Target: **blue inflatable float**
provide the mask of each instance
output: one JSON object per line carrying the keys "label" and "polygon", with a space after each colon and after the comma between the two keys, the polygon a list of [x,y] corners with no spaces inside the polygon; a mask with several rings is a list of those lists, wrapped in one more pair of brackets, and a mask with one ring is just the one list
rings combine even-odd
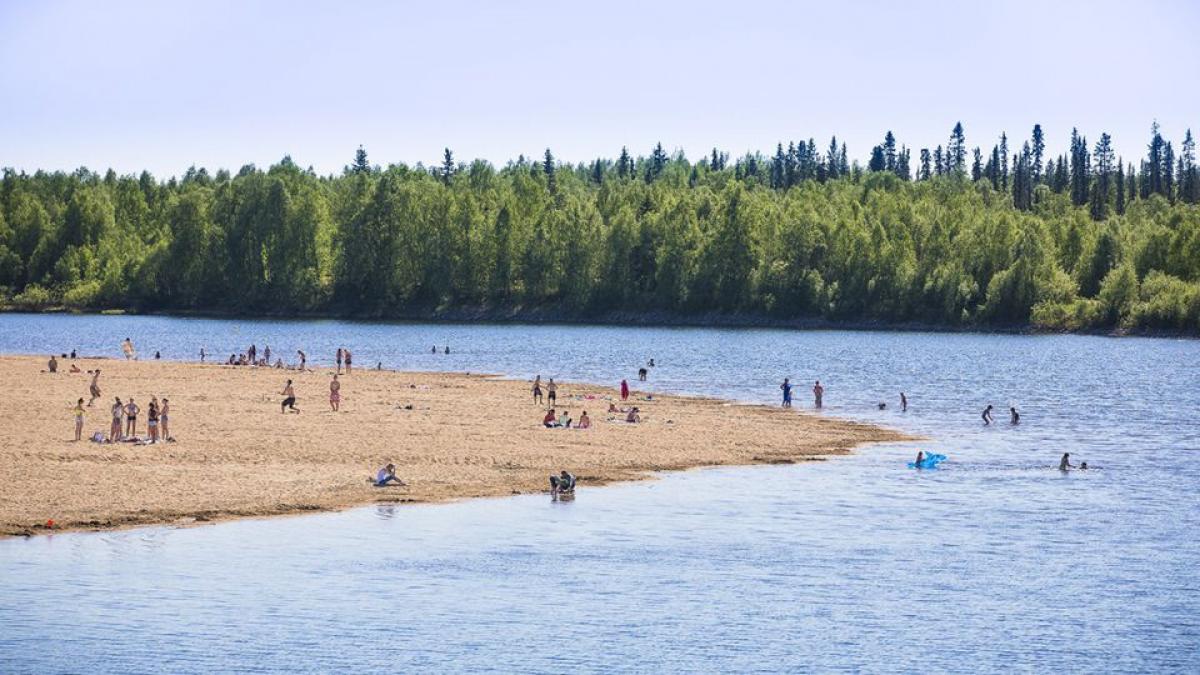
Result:
{"label": "blue inflatable float", "polygon": [[947,459],[946,455],[932,453],[924,454],[924,457],[918,466],[918,462],[910,462],[906,465],[911,469],[935,469],[943,461]]}

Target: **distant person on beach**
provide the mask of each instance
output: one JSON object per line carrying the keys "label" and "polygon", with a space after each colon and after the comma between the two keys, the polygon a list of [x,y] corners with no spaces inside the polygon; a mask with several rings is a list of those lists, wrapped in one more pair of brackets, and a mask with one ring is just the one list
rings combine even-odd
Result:
{"label": "distant person on beach", "polygon": [[53,354],[51,356],[47,364],[48,372],[52,373],[56,373],[58,366],[58,362]]}
{"label": "distant person on beach", "polygon": [[293,381],[289,378],[286,382],[285,387],[281,394],[284,398],[281,404],[281,413],[285,412],[289,409],[294,412],[299,413],[300,411],[295,405],[296,399],[293,386]]}
{"label": "distant person on beach", "polygon": [[154,357],[155,360],[161,360],[161,355],[160,351],[156,351]]}
{"label": "distant person on beach", "polygon": [[129,360],[135,358],[135,350],[130,338],[128,337],[122,342],[122,351],[126,359]]}
{"label": "distant person on beach", "polygon": [[591,425],[591,421],[586,410],[581,412],[581,416],[576,426],[577,429],[589,429]]}
{"label": "distant person on beach", "polygon": [[431,348],[431,353],[436,355],[438,352],[436,345],[432,347]]}
{"label": "distant person on beach", "polygon": [[401,486],[407,485],[395,475],[395,464],[389,463],[377,472],[374,482],[374,487],[384,487],[392,483]]}
{"label": "distant person on beach", "polygon": [[546,414],[543,419],[543,423],[544,427],[549,428],[553,428],[558,426],[558,424],[554,408],[550,408]]}
{"label": "distant person on beach", "polygon": [[121,440],[121,433],[123,420],[124,406],[120,398],[116,396],[114,404],[111,409],[112,420],[110,429],[109,442],[114,443]]}
{"label": "distant person on beach", "polygon": [[341,374],[342,370],[343,360],[343,349],[339,347],[336,351],[336,369],[337,374]]}
{"label": "distant person on beach", "polygon": [[564,410],[563,414],[558,418],[558,426],[568,429],[570,428],[573,421],[568,410]]}
{"label": "distant person on beach", "polygon": [[305,353],[301,350],[296,350],[299,357],[299,369],[302,373],[306,368],[306,357]]}
{"label": "distant person on beach", "polygon": [[551,487],[551,494],[556,496],[564,493],[573,492],[576,484],[576,480],[575,476],[563,469],[558,476],[551,475],[549,479]]}
{"label": "distant person on beach", "polygon": [[70,358],[73,360],[77,358],[77,353],[75,349],[73,349],[70,353]]}
{"label": "distant person on beach", "polygon": [[126,428],[125,437],[132,438],[136,437],[137,417],[141,408],[130,398],[124,409],[126,420]]}
{"label": "distant person on beach", "polygon": [[557,385],[552,376],[548,381],[546,386],[547,398],[547,404],[553,406],[556,402]]}
{"label": "distant person on beach", "polygon": [[339,410],[340,402],[340,388],[341,386],[336,373],[330,383],[330,395],[329,400],[332,411],[336,412]]}
{"label": "distant person on beach", "polygon": [[900,392],[901,411],[906,413],[908,404],[906,396],[904,392]]}
{"label": "distant person on beach", "polygon": [[169,441],[173,440],[169,433],[169,403],[168,399],[164,398],[159,409],[159,415],[160,437],[165,441]]}
{"label": "distant person on beach", "polygon": [[823,404],[823,395],[824,389],[819,380],[817,380],[812,390],[816,408],[822,408]]}
{"label": "distant person on beach", "polygon": [[84,417],[85,411],[83,398],[79,398],[74,408],[75,420],[75,436],[74,440],[77,442],[81,440],[81,438],[84,422]]}
{"label": "distant person on beach", "polygon": [[1072,468],[1076,468],[1069,462],[1070,454],[1068,453],[1064,453],[1060,461],[1059,468],[1060,471],[1067,471]]}
{"label": "distant person on beach", "polygon": [[346,374],[350,374],[352,369],[352,355],[349,349],[343,350],[344,354],[345,370]]}
{"label": "distant person on beach", "polygon": [[264,348],[264,357],[266,364],[270,365],[271,354],[271,350],[268,344]]}
{"label": "distant person on beach", "polygon": [[251,344],[246,353],[250,363],[256,363],[257,359],[257,349],[255,344]]}
{"label": "distant person on beach", "polygon": [[624,401],[628,399],[630,391],[627,381],[623,378],[620,384],[620,390],[621,400]]}
{"label": "distant person on beach", "polygon": [[205,350],[202,346],[199,351],[200,360],[201,364],[205,362],[206,354]]}
{"label": "distant person on beach", "polygon": [[782,407],[792,407],[792,386],[788,378],[785,378],[783,382],[780,386],[782,393]]}
{"label": "distant person on beach", "polygon": [[984,410],[981,417],[985,426],[987,425],[991,425],[994,420],[992,415],[993,405],[989,404]]}
{"label": "distant person on beach", "polygon": [[532,386],[532,393],[535,404],[541,404],[543,401],[543,395],[541,387],[541,379],[539,374],[535,379]]}
{"label": "distant person on beach", "polygon": [[1010,423],[1013,425],[1018,425],[1020,422],[1020,415],[1014,407],[1010,407]]}
{"label": "distant person on beach", "polygon": [[1081,463],[1078,468],[1081,470],[1087,470],[1088,466],[1087,462],[1081,462]]}
{"label": "distant person on beach", "polygon": [[100,369],[95,369],[92,380],[89,386],[89,389],[91,397],[88,403],[88,407],[92,406],[95,400],[101,396],[101,390],[98,383],[98,379],[101,373]]}
{"label": "distant person on beach", "polygon": [[639,369],[638,373],[639,381],[643,381],[643,382],[647,380],[647,369],[643,367]]}
{"label": "distant person on beach", "polygon": [[151,443],[156,443],[158,439],[158,433],[159,411],[156,397],[152,397],[148,407],[148,414],[147,419],[149,439]]}
{"label": "distant person on beach", "polygon": [[650,367],[655,367],[655,361],[652,357],[650,360],[649,358],[648,365]]}
{"label": "distant person on beach", "polygon": [[81,373],[82,371],[78,366],[77,364],[73,363],[72,363],[70,367],[70,373]]}
{"label": "distant person on beach", "polygon": [[447,344],[444,349],[444,353],[445,355],[449,355],[451,353],[448,344]]}
{"label": "distant person on beach", "polygon": [[626,423],[640,423],[641,420],[639,412],[639,408],[635,406],[636,407],[631,408],[626,417]]}

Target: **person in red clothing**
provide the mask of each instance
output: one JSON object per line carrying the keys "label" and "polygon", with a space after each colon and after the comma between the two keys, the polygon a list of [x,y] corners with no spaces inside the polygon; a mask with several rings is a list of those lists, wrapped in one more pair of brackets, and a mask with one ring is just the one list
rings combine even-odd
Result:
{"label": "person in red clothing", "polygon": [[620,387],[621,400],[624,401],[628,399],[630,393],[629,388],[627,381],[623,379],[621,382]]}

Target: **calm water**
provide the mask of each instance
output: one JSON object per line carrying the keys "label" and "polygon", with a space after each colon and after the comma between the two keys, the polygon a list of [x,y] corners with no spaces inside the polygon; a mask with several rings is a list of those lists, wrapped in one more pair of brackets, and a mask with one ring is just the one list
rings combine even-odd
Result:
{"label": "calm water", "polygon": [[[650,388],[774,402],[782,376],[800,382],[798,406],[816,377],[826,385],[826,411],[930,435],[930,443],[876,447],[822,463],[697,471],[665,476],[657,482],[581,490],[574,503],[555,503],[538,496],[423,507],[372,507],[336,514],[231,523],[184,530],[165,528],[0,541],[0,672],[393,671],[1035,671],[1196,672],[1200,667],[1200,341],[788,331],[223,321],[157,318],[0,315],[0,352],[116,354],[126,334],[146,353],[193,360],[200,346],[226,355],[253,342],[277,351],[305,347],[311,362],[328,362],[339,343],[352,348],[359,366],[472,371],[617,383],[653,356]],[[950,457],[936,472],[904,469],[918,446]],[[1053,468],[1064,450],[1099,470],[1062,474]],[[978,413],[989,402],[1001,409],[994,427],[983,428]],[[1009,404],[1022,411],[1021,426],[1006,424]],[[907,414],[896,409],[900,389],[911,399]],[[452,355],[428,354],[434,344],[451,346]]]}

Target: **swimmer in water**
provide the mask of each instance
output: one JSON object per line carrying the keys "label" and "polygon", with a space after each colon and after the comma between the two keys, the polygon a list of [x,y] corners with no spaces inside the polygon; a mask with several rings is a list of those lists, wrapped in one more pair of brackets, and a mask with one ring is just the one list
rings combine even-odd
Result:
{"label": "swimmer in water", "polygon": [[1064,472],[1070,469],[1075,468],[1069,461],[1070,454],[1065,452],[1060,461],[1059,470]]}
{"label": "swimmer in water", "polygon": [[1079,467],[1080,470],[1087,470],[1088,466],[1087,462],[1081,462],[1080,466]]}
{"label": "swimmer in water", "polygon": [[1012,425],[1018,425],[1020,422],[1020,415],[1014,407],[1010,407],[1010,421]]}
{"label": "swimmer in water", "polygon": [[989,404],[984,410],[981,416],[982,420],[985,425],[990,425],[994,421],[992,415],[993,405]]}
{"label": "swimmer in water", "polygon": [[925,457],[923,451],[919,450],[914,463],[915,468],[923,468],[923,464]]}

